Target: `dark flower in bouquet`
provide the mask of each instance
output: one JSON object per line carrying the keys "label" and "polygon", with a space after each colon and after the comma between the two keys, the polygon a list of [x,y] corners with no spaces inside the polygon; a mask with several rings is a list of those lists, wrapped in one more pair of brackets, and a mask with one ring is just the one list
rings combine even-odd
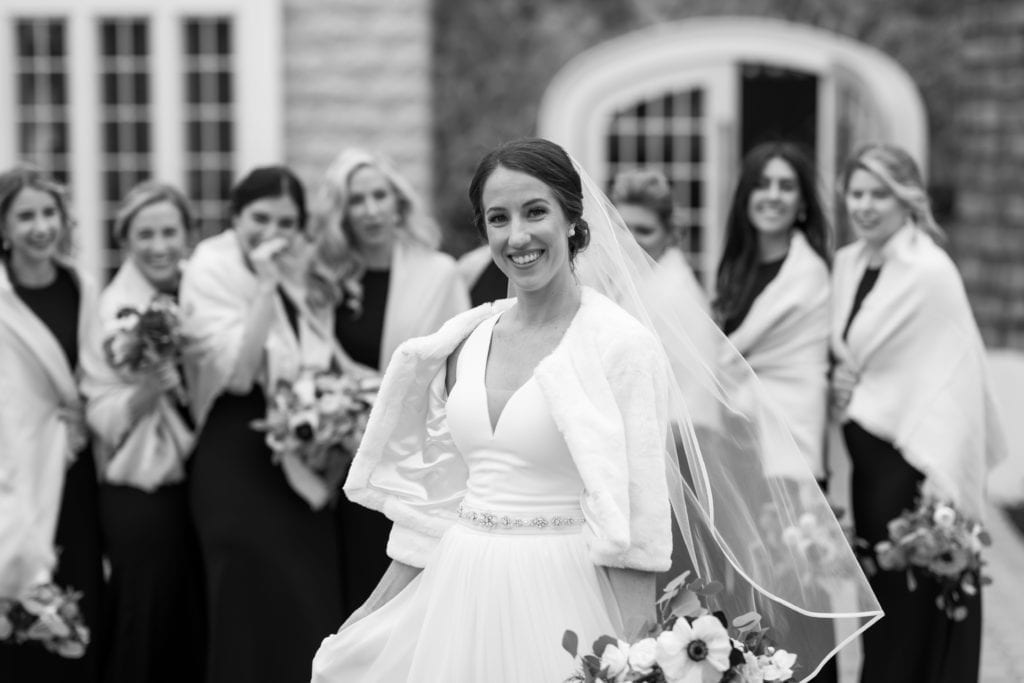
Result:
{"label": "dark flower in bouquet", "polygon": [[177,362],[185,342],[178,305],[173,298],[167,295],[157,295],[144,310],[127,306],[118,311],[112,332],[105,337],[103,345],[108,360],[113,368],[132,374],[147,371],[166,361]]}
{"label": "dark flower in bouquet", "polygon": [[919,583],[914,571],[921,571],[938,582],[941,591],[936,600],[937,605],[951,620],[960,621],[966,618],[969,610],[964,603],[966,598],[977,594],[981,586],[990,583],[990,579],[982,574],[983,561],[980,552],[991,544],[991,539],[980,523],[966,517],[952,505],[932,495],[922,494],[915,509],[907,511],[888,523],[889,539],[875,544],[876,568],[885,571],[906,571],[909,590],[916,590]]}
{"label": "dark flower in bouquet", "polygon": [[769,681],[784,683],[792,680],[797,655],[775,647],[769,636],[770,629],[762,627],[760,616],[753,611],[737,617],[729,624],[723,611],[709,612],[705,600],[724,589],[720,583],[695,579],[691,581],[687,572],[668,584],[656,604],[658,617],[656,621],[645,626],[637,640],[629,642],[610,636],[602,636],[593,643],[592,652],[580,655],[578,636],[568,629],[563,636],[563,647],[580,662],[580,669],[565,683],[763,683]]}
{"label": "dark flower in bouquet", "polygon": [[82,593],[63,590],[51,583],[36,585],[20,600],[0,599],[0,641],[11,641],[18,643],[36,641],[48,650],[66,658],[78,658],[83,656],[90,640],[90,634],[78,606]]}
{"label": "dark flower in bouquet", "polygon": [[266,417],[251,424],[255,429],[266,433],[266,442],[277,460],[288,454],[296,457],[304,466],[324,480],[332,491],[342,481],[361,440],[380,385],[380,377],[373,373],[339,373],[331,371],[316,371],[304,369],[294,381],[280,380],[268,401]]}

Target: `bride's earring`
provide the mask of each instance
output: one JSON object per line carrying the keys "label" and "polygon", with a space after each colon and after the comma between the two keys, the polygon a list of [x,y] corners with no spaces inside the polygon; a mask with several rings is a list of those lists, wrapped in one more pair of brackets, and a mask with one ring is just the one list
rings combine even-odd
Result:
{"label": "bride's earring", "polygon": [[575,223],[571,223],[569,229],[568,236],[571,237],[575,235]]}

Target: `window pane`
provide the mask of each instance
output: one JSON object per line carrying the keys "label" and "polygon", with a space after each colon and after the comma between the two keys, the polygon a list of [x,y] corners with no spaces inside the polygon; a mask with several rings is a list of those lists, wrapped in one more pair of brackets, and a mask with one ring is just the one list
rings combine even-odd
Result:
{"label": "window pane", "polygon": [[184,78],[186,101],[185,135],[188,153],[186,157],[186,175],[189,194],[194,203],[201,232],[205,236],[220,231],[227,223],[226,201],[233,177],[235,144],[234,95],[234,75],[232,69],[231,23],[227,18],[204,17],[185,19],[182,26],[186,54]]}
{"label": "window pane", "polygon": [[104,181],[102,191],[101,203],[108,236],[108,266],[116,265],[113,261],[119,258],[116,243],[113,237],[113,220],[117,205],[132,186],[141,180],[150,177],[152,169],[150,120],[152,116],[152,103],[148,85],[151,65],[148,50],[148,19],[117,17],[100,19],[99,26],[101,44],[100,67],[103,75],[100,89],[101,103],[101,164]]}
{"label": "window pane", "polygon": [[65,35],[66,25],[64,19],[20,19],[15,22],[14,31],[16,45],[14,67],[15,91],[15,125],[19,133],[17,153],[19,157],[36,164],[62,182],[69,181],[67,84],[68,72]]}
{"label": "window pane", "polygon": [[700,252],[704,240],[702,234],[705,226],[703,193],[705,122],[703,115],[703,90],[695,89],[671,91],[630,104],[615,113],[607,133],[607,160],[610,172],[609,186],[617,172],[640,167],[651,168],[663,171],[671,184],[674,199],[688,228],[686,248],[697,277],[702,278]]}

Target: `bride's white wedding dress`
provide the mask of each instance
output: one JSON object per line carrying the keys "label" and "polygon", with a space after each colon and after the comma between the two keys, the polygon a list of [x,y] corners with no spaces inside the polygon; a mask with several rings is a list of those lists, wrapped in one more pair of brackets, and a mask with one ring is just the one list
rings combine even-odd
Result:
{"label": "bride's white wedding dress", "polygon": [[549,407],[534,378],[512,393],[492,428],[484,375],[495,316],[482,323],[468,338],[458,359],[457,382],[447,402],[447,418],[452,437],[468,468],[467,491],[460,510],[460,521],[447,531],[424,569],[404,590],[382,608],[324,640],[313,662],[314,683],[441,681],[455,683],[502,682],[543,683],[565,680],[577,665],[561,646],[564,630],[573,629],[585,647],[600,635],[617,633],[619,617],[605,571],[591,562],[581,531],[584,523],[580,503],[583,485],[566,444],[549,413]]}

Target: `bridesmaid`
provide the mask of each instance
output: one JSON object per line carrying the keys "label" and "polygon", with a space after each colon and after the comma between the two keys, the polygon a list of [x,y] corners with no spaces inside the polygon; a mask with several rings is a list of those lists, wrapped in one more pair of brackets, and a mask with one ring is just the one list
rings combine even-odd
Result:
{"label": "bridesmaid", "polygon": [[[423,211],[420,200],[408,182],[380,158],[358,149],[348,149],[339,155],[326,172],[323,202],[329,217],[321,238],[320,254],[335,292],[335,334],[345,352],[356,362],[383,372],[397,346],[407,339],[435,332],[446,319],[469,308],[468,294],[452,257],[438,251],[440,229]],[[367,599],[391,562],[385,552],[391,524],[381,513],[353,504],[342,496],[336,508],[345,612],[350,613]]]}
{"label": "bridesmaid", "polygon": [[828,408],[830,255],[830,229],[817,191],[813,164],[797,145],[784,142],[769,142],[756,146],[745,156],[726,225],[725,245],[717,273],[717,296],[713,304],[714,314],[724,332],[755,373],[767,393],[786,420],[806,462],[771,462],[777,476],[809,466],[823,490],[828,480],[824,450]]}
{"label": "bridesmaid", "polygon": [[656,283],[652,283],[654,289],[667,298],[685,296],[700,304],[707,311],[707,296],[696,278],[680,245],[680,230],[675,218],[676,210],[668,180],[662,172],[651,169],[631,169],[618,173],[613,182],[610,198],[637,242],[657,264],[654,270]]}
{"label": "bridesmaid", "polygon": [[[776,457],[765,461],[770,474],[784,479],[801,480],[808,467],[822,489],[827,490],[828,476],[825,455],[828,403],[830,278],[829,269],[829,227],[816,187],[816,176],[812,162],[795,144],[784,142],[766,142],[755,147],[744,157],[726,226],[725,245],[717,273],[717,295],[712,309],[726,336],[755,374],[764,391],[785,419],[798,448],[789,459]],[[817,683],[827,683],[838,680],[836,660],[831,658],[813,679]],[[741,356],[723,354],[718,366],[725,374]],[[822,647],[834,645],[833,635],[822,630]],[[745,368],[739,368],[738,377],[746,374]]]}
{"label": "bridesmaid", "polygon": [[309,488],[309,478],[287,458],[279,466],[251,422],[265,415],[267,395],[280,380],[293,380],[302,366],[325,367],[329,361],[329,340],[319,339],[304,310],[305,291],[301,287],[310,245],[306,233],[306,198],[297,176],[283,166],[255,168],[230,191],[231,228],[199,244],[181,280],[181,301],[196,348],[186,367],[193,412],[199,428],[189,476],[190,502],[202,549],[209,619],[207,683],[275,683],[308,680],[310,660],[324,634],[335,628],[341,617],[333,512],[323,507],[323,491]]}
{"label": "bridesmaid", "polygon": [[[832,402],[852,463],[852,509],[857,535],[873,545],[888,538],[887,522],[915,506],[921,488],[953,502],[966,515],[979,520],[983,512],[985,470],[1006,453],[986,374],[983,345],[957,268],[937,243],[944,238],[932,215],[919,170],[906,151],[892,145],[868,145],[851,157],[841,178],[846,214],[857,240],[837,252],[833,277],[835,301],[830,340],[837,364],[833,372]],[[870,581],[886,616],[863,635],[862,682],[968,683],[978,680],[982,626],[980,594],[969,601],[966,621],[950,621],[935,605],[939,584],[919,572],[917,590],[909,591],[904,571],[881,572]]]}
{"label": "bridesmaid", "polygon": [[101,671],[104,682],[138,681],[172,683],[202,679],[202,584],[197,542],[188,507],[185,483],[186,463],[194,441],[191,418],[177,397],[184,395],[177,365],[168,363],[136,377],[112,369],[105,356],[102,342],[115,327],[118,311],[127,306],[143,311],[159,294],[176,298],[193,216],[184,195],[172,186],[150,181],[135,186],[124,199],[115,217],[116,236],[127,254],[124,263],[100,297],[99,314],[101,331],[83,351],[83,391],[87,397],[87,419],[97,437],[96,451],[100,480],[100,503],[103,538],[110,569],[106,599],[106,651]]}
{"label": "bridesmaid", "polygon": [[61,587],[83,592],[80,607],[93,638],[82,659],[64,659],[32,643],[0,646],[0,680],[51,683],[87,683],[99,680],[99,653],[103,647],[100,625],[102,574],[96,471],[88,443],[83,407],[77,387],[80,345],[91,336],[91,324],[95,317],[96,292],[90,281],[74,269],[69,260],[72,224],[64,190],[33,167],[19,166],[0,175],[0,365],[0,458],[23,506],[28,529],[18,529],[36,550],[30,559],[32,574],[18,583],[52,580]]}

